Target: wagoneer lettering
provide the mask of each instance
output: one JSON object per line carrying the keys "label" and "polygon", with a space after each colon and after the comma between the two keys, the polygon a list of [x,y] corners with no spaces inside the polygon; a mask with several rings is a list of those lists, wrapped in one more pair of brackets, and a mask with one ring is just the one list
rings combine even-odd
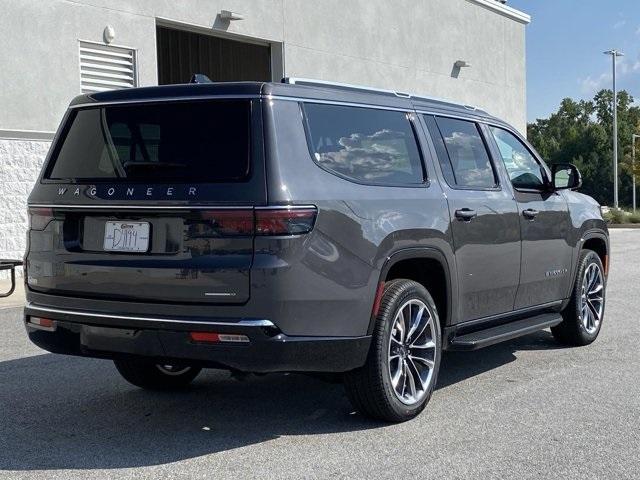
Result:
{"label": "wagoneer lettering", "polygon": [[253,373],[284,372],[332,373],[340,376],[355,407],[364,414],[389,421],[404,421],[422,412],[435,388],[443,350],[472,350],[550,327],[558,342],[583,346],[595,340],[603,324],[609,250],[608,232],[596,201],[575,191],[581,182],[578,170],[571,164],[547,166],[526,140],[510,126],[480,109],[404,94],[308,81],[286,81],[282,83],[206,83],[143,88],[83,95],[73,101],[29,201],[29,248],[26,255],[27,301],[25,323],[30,340],[51,352],[111,359],[127,381],[143,388],[178,388],[190,383],[204,367]]}

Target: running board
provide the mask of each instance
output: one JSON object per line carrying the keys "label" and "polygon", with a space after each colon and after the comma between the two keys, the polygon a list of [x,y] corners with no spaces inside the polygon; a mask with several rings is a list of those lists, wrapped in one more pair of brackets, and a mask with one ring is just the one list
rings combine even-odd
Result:
{"label": "running board", "polygon": [[462,351],[468,351],[475,350],[526,335],[546,328],[555,326],[562,322],[562,316],[558,313],[547,313],[523,319],[481,330],[453,337],[449,342],[447,350]]}

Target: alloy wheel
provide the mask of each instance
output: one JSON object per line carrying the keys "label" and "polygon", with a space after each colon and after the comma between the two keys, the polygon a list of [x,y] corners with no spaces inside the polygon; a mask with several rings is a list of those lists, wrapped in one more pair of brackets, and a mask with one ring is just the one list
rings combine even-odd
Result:
{"label": "alloy wheel", "polygon": [[590,263],[586,269],[583,277],[580,301],[580,314],[582,323],[587,333],[592,334],[598,330],[602,318],[604,302],[604,282],[601,270],[597,263]]}
{"label": "alloy wheel", "polygon": [[434,320],[427,306],[420,300],[414,299],[406,302],[398,310],[395,316],[391,330],[388,353],[388,366],[393,390],[398,399],[406,405],[414,405],[420,402],[429,390],[433,376],[437,351],[436,346]]}

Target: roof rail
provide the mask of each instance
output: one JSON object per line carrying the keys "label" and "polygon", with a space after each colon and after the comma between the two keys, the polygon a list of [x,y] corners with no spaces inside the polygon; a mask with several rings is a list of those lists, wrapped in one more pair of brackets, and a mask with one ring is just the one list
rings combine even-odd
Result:
{"label": "roof rail", "polygon": [[368,92],[392,94],[393,95],[404,98],[411,98],[411,94],[390,90],[364,86],[314,79],[294,77],[286,77],[282,79],[282,83],[313,86],[323,86],[341,89]]}
{"label": "roof rail", "polygon": [[468,110],[475,111],[483,111],[477,107],[472,105],[465,105],[459,104],[450,100],[390,90],[364,86],[315,79],[296,77],[286,77],[281,80],[281,83],[309,86],[324,86],[338,89],[367,92],[390,94],[401,98],[414,99],[420,99],[445,103],[451,105],[461,106]]}

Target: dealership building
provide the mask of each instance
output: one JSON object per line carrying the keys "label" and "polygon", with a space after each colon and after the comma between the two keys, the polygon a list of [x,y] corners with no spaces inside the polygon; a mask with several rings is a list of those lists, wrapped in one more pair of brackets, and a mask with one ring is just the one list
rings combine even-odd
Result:
{"label": "dealership building", "polygon": [[204,73],[214,81],[254,80],[279,82],[282,77],[304,77],[409,92],[477,106],[503,118],[524,132],[526,126],[525,29],[531,18],[500,0],[426,0],[408,1],[386,0],[223,0],[0,0],[2,41],[0,61],[0,258],[21,258],[25,249],[26,198],[39,172],[58,124],[70,100],[76,95],[112,89],[187,82],[193,73]]}

